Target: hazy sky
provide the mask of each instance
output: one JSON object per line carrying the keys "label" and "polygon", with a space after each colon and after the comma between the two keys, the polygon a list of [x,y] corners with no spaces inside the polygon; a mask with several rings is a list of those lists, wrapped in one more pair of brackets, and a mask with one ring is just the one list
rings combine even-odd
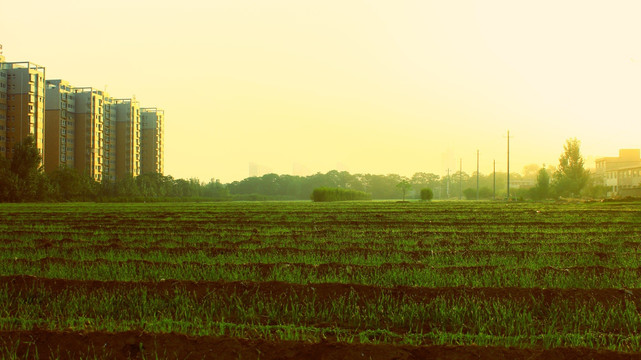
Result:
{"label": "hazy sky", "polygon": [[579,137],[585,157],[617,155],[619,148],[641,148],[641,1],[512,1],[274,0],[266,1],[156,0],[64,1],[26,0],[3,3],[0,38],[7,61],[27,60],[45,66],[47,79],[62,78],[77,86],[94,86],[118,97],[136,96],[143,106],[156,106],[166,110],[165,145],[165,173],[177,177],[218,178],[225,182],[246,178],[249,163],[255,163],[279,173],[292,173],[293,166],[324,172],[336,168],[353,172],[409,175],[421,171],[445,174],[447,167],[456,168],[461,157],[465,172],[475,171],[476,149],[481,152],[481,172],[489,173],[496,158],[498,170],[505,171],[506,130],[511,130],[511,169],[519,171],[529,163],[557,164],[566,138]]}

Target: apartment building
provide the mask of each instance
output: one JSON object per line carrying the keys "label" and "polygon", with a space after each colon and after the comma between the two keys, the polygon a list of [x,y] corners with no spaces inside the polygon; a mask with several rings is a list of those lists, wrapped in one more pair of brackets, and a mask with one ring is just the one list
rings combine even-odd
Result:
{"label": "apartment building", "polygon": [[[7,74],[6,70],[0,65],[0,156],[6,157],[6,149],[7,125],[6,121],[7,121],[6,115],[7,111],[7,93],[8,89]],[[2,45],[0,45],[0,64],[5,62],[5,59],[2,53]]]}
{"label": "apartment building", "polygon": [[52,172],[62,166],[76,168],[75,157],[75,141],[76,127],[74,115],[75,109],[75,93],[73,87],[67,82],[63,80],[46,80],[45,101],[45,164],[45,172]]}
{"label": "apartment building", "polygon": [[116,139],[117,128],[116,124],[117,118],[117,110],[114,98],[105,93],[103,95],[103,174],[103,178],[107,179],[113,182],[116,180]]}
{"label": "apartment building", "polygon": [[4,57],[0,57],[0,153],[10,159],[15,145],[21,143],[23,139],[30,135],[34,137],[37,148],[45,161],[45,126],[44,122],[45,116],[44,102],[45,96],[45,67],[29,62],[5,62]]}
{"label": "apartment building", "polygon": [[114,99],[114,107],[116,111],[116,178],[120,179],[129,174],[136,176],[140,175],[141,166],[140,159],[140,107],[138,102],[134,99]]}
{"label": "apartment building", "polygon": [[76,163],[76,168],[88,174],[97,181],[102,181],[103,161],[103,109],[104,103],[103,96],[103,92],[90,87],[74,88],[75,95],[76,145],[75,149]]}
{"label": "apartment building", "polygon": [[46,86],[45,109],[46,137],[47,144],[45,148],[46,152],[45,171],[50,172],[54,171],[61,166],[76,168],[79,172],[87,174],[97,181],[102,181],[103,155],[103,96],[102,92],[89,87],[74,87],[64,80],[46,80]]}
{"label": "apartment building", "polygon": [[52,172],[62,166],[71,167],[91,176],[96,181],[120,179],[128,175],[136,176],[144,172],[163,173],[164,167],[164,111],[154,108],[141,108],[136,99],[115,99],[103,91],[88,87],[75,87],[63,80],[45,80],[45,67],[29,62],[6,62],[0,44],[0,156],[11,157],[13,147],[30,134],[34,137],[38,149],[42,155],[45,171]]}
{"label": "apartment building", "polygon": [[154,173],[163,174],[164,166],[164,111],[156,108],[141,108],[141,173]]}

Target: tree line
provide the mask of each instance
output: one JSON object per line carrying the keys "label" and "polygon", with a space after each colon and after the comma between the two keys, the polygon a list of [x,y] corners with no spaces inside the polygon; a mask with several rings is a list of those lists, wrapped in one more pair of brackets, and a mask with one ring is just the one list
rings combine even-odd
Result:
{"label": "tree line", "polygon": [[[339,188],[367,194],[373,199],[421,198],[421,190],[430,189],[434,199],[477,199],[477,173],[455,172],[446,177],[420,171],[411,177],[404,177],[397,174],[378,175],[374,174],[351,174],[345,171],[332,171],[305,176],[269,174],[258,177],[251,177],[225,184],[213,179],[206,183],[196,179],[177,179],[159,174],[143,174],[136,177],[126,177],[113,182],[106,179],[100,182],[71,168],[62,167],[49,174],[44,173],[41,164],[41,157],[31,136],[15,147],[11,160],[0,158],[0,202],[42,201],[193,201],[204,200],[309,200],[315,188]],[[581,196],[604,197],[606,188],[591,184],[589,172],[584,169],[583,159],[580,154],[578,139],[569,139],[566,144],[556,169],[541,168],[537,171],[528,171],[525,175],[510,173],[510,181],[527,180],[536,181],[536,186],[511,190],[511,196],[538,200],[561,196]],[[506,173],[479,174],[478,185],[478,195],[480,199],[503,199],[506,195]]]}

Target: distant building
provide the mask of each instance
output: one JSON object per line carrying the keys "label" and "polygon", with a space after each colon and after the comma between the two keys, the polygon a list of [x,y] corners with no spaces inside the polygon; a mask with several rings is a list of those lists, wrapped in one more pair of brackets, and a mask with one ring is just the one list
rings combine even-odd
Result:
{"label": "distant building", "polygon": [[535,186],[536,184],[536,180],[534,179],[511,179],[510,182],[510,188],[518,189],[525,188],[530,188]]}
{"label": "distant building", "polygon": [[134,99],[115,99],[113,104],[116,111],[116,178],[121,179],[128,175],[136,176],[140,175],[141,166],[140,159],[140,107],[138,102]]}
{"label": "distant building", "polygon": [[621,196],[623,192],[629,193],[631,189],[638,188],[641,184],[641,151],[638,149],[619,149],[619,157],[607,157],[597,158],[595,161],[596,166],[594,175],[597,183],[609,187],[608,196]]}
{"label": "distant building", "polygon": [[619,157],[600,157],[595,160],[595,177],[600,180],[601,183],[605,184],[605,176],[606,172],[628,167],[641,166],[641,153],[640,149],[619,149]]}
{"label": "distant building", "polygon": [[45,171],[51,172],[62,166],[72,167],[90,176],[97,181],[101,181],[103,177],[103,104],[103,92],[89,87],[74,87],[64,80],[47,80],[45,104],[46,110],[46,150]]}
{"label": "distant building", "polygon": [[90,87],[74,88],[75,96],[75,128],[76,132],[75,143],[75,158],[76,168],[82,172],[83,171],[97,181],[102,181],[103,163],[103,107],[104,105],[103,92]]}
{"label": "distant building", "polygon": [[34,137],[36,145],[44,160],[45,156],[45,138],[44,127],[45,111],[44,107],[45,91],[45,67],[29,62],[6,62],[0,51],[0,155],[11,158],[15,144],[21,143],[23,139],[30,135]]}
{"label": "distant building", "polygon": [[75,94],[72,87],[68,82],[61,80],[46,80],[45,113],[45,172],[53,172],[61,166],[75,167],[75,120],[74,116],[75,106]]}
{"label": "distant building", "polygon": [[269,173],[272,173],[272,169],[255,163],[249,163],[249,169],[248,173],[249,177],[259,177]]}
{"label": "distant building", "polygon": [[623,189],[629,189],[637,187],[641,184],[641,151],[638,149],[619,149],[619,157],[603,157],[595,159],[595,171],[594,175],[595,183],[609,187],[608,196],[620,196]]}
{"label": "distant building", "polygon": [[163,174],[164,166],[164,111],[156,108],[141,108],[141,173],[154,173]]}
{"label": "distant building", "polygon": [[52,172],[62,166],[74,168],[98,181],[105,179],[113,181],[129,175],[136,176],[144,172],[164,173],[164,111],[153,108],[141,108],[135,99],[115,99],[103,91],[90,87],[75,87],[63,80],[46,80],[44,67],[28,62],[5,62],[0,44],[0,156],[10,158],[15,145],[31,134],[35,139],[37,148],[41,152],[45,171]]}
{"label": "distant building", "polygon": [[103,155],[103,178],[107,179],[113,182],[116,180],[116,158],[117,140],[116,136],[117,132],[117,112],[114,98],[105,93],[103,93]]}

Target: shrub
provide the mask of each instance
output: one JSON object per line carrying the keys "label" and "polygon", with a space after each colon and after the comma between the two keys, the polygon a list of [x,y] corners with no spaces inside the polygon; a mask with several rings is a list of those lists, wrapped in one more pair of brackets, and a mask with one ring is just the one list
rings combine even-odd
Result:
{"label": "shrub", "polygon": [[432,189],[428,188],[422,188],[420,192],[421,200],[425,201],[429,201],[433,199],[433,193]]}
{"label": "shrub", "polygon": [[358,200],[371,200],[371,194],[360,191],[353,190],[340,188],[331,188],[323,187],[314,189],[311,195],[311,199],[315,202],[343,201]]}

